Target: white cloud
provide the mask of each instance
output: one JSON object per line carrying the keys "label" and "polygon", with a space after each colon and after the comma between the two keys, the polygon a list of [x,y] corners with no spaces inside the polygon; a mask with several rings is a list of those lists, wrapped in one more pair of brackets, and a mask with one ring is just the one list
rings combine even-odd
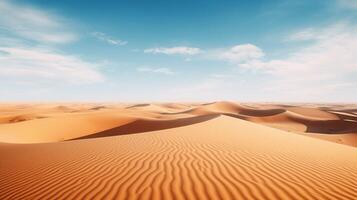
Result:
{"label": "white cloud", "polygon": [[288,37],[286,41],[288,42],[295,41],[313,41],[326,40],[330,38],[340,34],[344,34],[345,30],[349,25],[349,23],[347,22],[340,22],[327,27],[321,29],[313,28],[307,28],[305,29],[292,34]]}
{"label": "white cloud", "polygon": [[216,58],[222,60],[227,61],[233,63],[241,63],[250,61],[262,58],[264,55],[263,51],[258,47],[254,45],[250,44],[240,44],[242,45],[237,45],[227,50],[222,50],[215,52],[215,54]]}
{"label": "white cloud", "polygon": [[172,75],[176,73],[174,72],[168,68],[158,67],[160,68],[150,67],[145,66],[138,68],[137,71],[142,72],[155,73],[159,74]]}
{"label": "white cloud", "polygon": [[[245,63],[247,66],[256,67],[266,70],[274,74],[286,75],[290,73],[307,76],[307,72],[314,72],[314,76],[319,75],[319,76],[323,75],[334,76],[340,74],[344,74],[357,71],[357,28],[350,26],[333,25],[335,26],[313,31],[316,32],[310,36],[313,40],[310,44],[293,53],[285,59],[281,59],[266,61],[258,61],[254,63]],[[323,35],[325,37],[319,37]]]}
{"label": "white cloud", "polygon": [[315,37],[322,37],[318,35],[315,35],[317,34],[313,31],[315,30],[311,28],[307,29],[306,29],[298,32],[291,35],[287,38],[287,41],[303,41],[307,40],[318,39]]}
{"label": "white cloud", "polygon": [[65,43],[73,41],[78,37],[68,29],[69,28],[62,22],[64,21],[57,16],[39,9],[28,6],[18,5],[10,1],[4,0],[0,2],[0,26],[2,31],[8,33],[14,34],[25,39],[28,39],[44,43]]}
{"label": "white cloud", "polygon": [[[347,101],[357,97],[350,94],[356,89],[357,83],[357,55],[357,27],[353,24],[346,22],[340,22],[326,27],[318,28],[308,28],[297,32],[290,35],[284,42],[290,42],[294,44],[298,44],[299,48],[279,59],[268,59],[263,50],[256,46],[251,44],[243,44],[234,46],[228,49],[218,49],[208,50],[202,55],[204,59],[208,59],[221,60],[229,63],[238,68],[238,72],[243,72],[248,76],[255,74],[254,77],[261,77],[261,83],[250,83],[253,85],[260,85],[259,89],[268,93],[259,97],[277,101]],[[224,72],[219,74],[210,74],[211,78],[221,79],[229,82],[231,79]],[[210,86],[211,89],[218,92],[223,89]],[[209,85],[207,82],[204,86]]]}
{"label": "white cloud", "polygon": [[178,46],[176,47],[172,47],[168,48],[164,47],[155,48],[145,49],[144,52],[146,53],[159,54],[174,55],[172,54],[189,55],[195,55],[201,52],[202,51],[198,48],[182,46]]}
{"label": "white cloud", "polygon": [[[273,76],[273,81],[266,85],[269,91],[273,89],[282,93],[284,92],[289,93],[294,98],[304,98],[321,97],[329,93],[333,93],[339,89],[343,89],[347,85],[356,85],[357,80],[350,78],[357,75],[357,28],[351,24],[339,23],[325,28],[315,29],[310,28],[293,34],[291,38],[302,40],[309,40],[310,43],[282,59],[265,60],[254,60],[239,64],[238,66],[253,69],[257,69]],[[336,98],[330,95],[329,98]]]}
{"label": "white cloud", "polygon": [[53,15],[54,14],[33,7],[17,4],[13,1],[0,1],[0,44],[0,80],[4,83],[16,84],[17,83],[39,83],[44,89],[47,85],[43,83],[65,83],[78,84],[91,83],[103,80],[104,78],[102,74],[98,69],[98,64],[85,61],[81,58],[63,53],[59,53],[53,45],[60,43],[68,43],[74,41],[77,37],[70,29],[61,17]]}
{"label": "white cloud", "polygon": [[0,47],[0,52],[6,52],[0,55],[0,61],[1,65],[0,72],[0,76],[3,79],[7,78],[7,79],[11,78],[16,81],[26,81],[30,80],[37,81],[57,81],[77,84],[97,82],[103,80],[102,74],[96,69],[97,65],[84,61],[79,58],[72,56],[58,53],[44,49],[17,47]]}
{"label": "white cloud", "polygon": [[106,42],[112,45],[116,45],[120,46],[125,45],[129,42],[126,41],[124,41],[117,39],[116,39],[105,34],[106,33],[98,32],[93,32],[92,35],[98,39]]}

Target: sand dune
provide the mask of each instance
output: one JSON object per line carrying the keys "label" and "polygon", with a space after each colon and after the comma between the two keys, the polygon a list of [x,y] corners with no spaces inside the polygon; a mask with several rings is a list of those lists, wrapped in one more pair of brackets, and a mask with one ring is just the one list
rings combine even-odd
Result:
{"label": "sand dune", "polygon": [[285,112],[285,110],[281,109],[266,109],[254,108],[250,108],[246,106],[230,102],[213,102],[215,103],[203,104],[187,110],[176,113],[161,113],[164,114],[173,114],[186,113],[196,115],[202,115],[215,113],[218,114],[230,114],[238,116],[244,118],[244,116],[269,116]]}
{"label": "sand dune", "polygon": [[0,154],[2,161],[0,168],[0,199],[107,199],[304,199],[354,199],[357,194],[355,182],[357,178],[357,160],[352,158],[357,157],[357,152],[355,148],[327,142],[266,127],[226,116],[221,116],[201,123],[170,129],[146,133],[44,144],[0,144]]}
{"label": "sand dune", "polygon": [[[356,140],[350,138],[357,138],[357,115],[352,114],[350,109],[347,111],[335,111],[335,108],[324,107],[324,109],[320,109],[315,106],[307,105],[309,106],[277,105],[245,105],[229,102],[215,102],[207,104],[202,104],[193,108],[175,113],[162,113],[160,114],[169,115],[182,114],[182,113],[194,115],[221,114],[261,124],[280,129],[292,132],[301,133],[316,133],[331,134],[320,137],[314,137],[326,140],[349,145],[357,146]],[[352,140],[347,142],[345,141],[351,139]]]}
{"label": "sand dune", "polygon": [[72,139],[83,136],[83,135],[92,134],[134,121],[136,118],[120,115],[116,115],[112,113],[91,113],[93,114],[86,113],[82,114],[60,115],[51,117],[25,121],[16,123],[2,124],[0,127],[0,141],[8,143],[32,143],[55,142]]}
{"label": "sand dune", "polygon": [[299,131],[314,133],[346,133],[355,132],[357,127],[357,123],[352,121],[348,121],[332,118],[333,119],[325,118],[327,119],[316,118],[300,114],[289,111],[284,112],[284,113],[267,117],[250,117],[246,119],[250,121],[266,124],[269,125],[269,123],[274,124],[279,124],[290,123],[293,129],[293,124],[300,125],[298,124],[304,125],[304,129]]}
{"label": "sand dune", "polygon": [[327,112],[329,111],[325,111],[318,109],[314,108],[304,107],[298,106],[300,107],[290,107],[285,109],[287,110],[297,114],[302,115],[309,118],[324,120],[337,120],[339,119],[337,115],[333,113]]}
{"label": "sand dune", "polygon": [[36,119],[46,118],[48,116],[42,115],[43,116],[39,115],[33,115],[29,114],[25,115],[27,114],[23,115],[7,116],[5,116],[1,117],[0,120],[0,124],[2,124],[13,123],[26,121]]}
{"label": "sand dune", "polygon": [[[204,104],[187,104],[169,103],[159,104],[155,103],[137,104],[68,104],[61,105],[53,104],[46,104],[0,105],[0,111],[2,114],[0,118],[0,142],[15,143],[28,143],[55,142],[73,139],[90,137],[89,135],[101,134],[105,135],[113,129],[128,130],[123,132],[131,132],[135,133],[147,131],[160,130],[155,128],[148,129],[144,127],[156,127],[158,123],[174,124],[177,119],[187,119],[202,116],[223,114],[229,116],[296,133],[312,133],[307,136],[318,133],[329,134],[317,138],[354,146],[357,146],[356,140],[351,138],[357,138],[357,115],[353,114],[354,109],[350,109],[342,106],[334,106],[330,108],[326,106],[320,107],[312,105],[300,105],[296,106],[292,105],[250,104],[241,104],[230,102],[213,102]],[[187,124],[196,123],[194,119],[193,122],[187,122]],[[177,125],[167,125],[172,128]],[[146,123],[143,126],[139,123]],[[60,127],[56,126],[60,123]]]}
{"label": "sand dune", "polygon": [[0,199],[354,199],[357,195],[357,158],[357,138],[357,118],[350,106],[250,104],[242,104],[230,102],[213,102],[204,104],[200,103],[180,104],[176,103],[118,104],[44,104],[0,105]]}
{"label": "sand dune", "polygon": [[204,116],[200,116],[185,118],[180,118],[172,120],[167,120],[139,119],[114,128],[99,132],[93,134],[89,134],[75,139],[82,139],[102,137],[116,136],[121,135],[139,133],[173,128],[190,125],[193,124],[209,120],[219,116],[220,115],[206,115]]}

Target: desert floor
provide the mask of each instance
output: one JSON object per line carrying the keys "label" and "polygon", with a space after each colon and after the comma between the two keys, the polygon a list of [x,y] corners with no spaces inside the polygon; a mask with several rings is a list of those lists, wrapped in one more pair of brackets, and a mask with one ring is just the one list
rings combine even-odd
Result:
{"label": "desert floor", "polygon": [[79,103],[34,103],[22,104],[0,103],[0,199],[192,199],[357,199],[357,105],[305,104],[270,104],[218,102],[204,104],[196,103],[153,103],[149,104]]}

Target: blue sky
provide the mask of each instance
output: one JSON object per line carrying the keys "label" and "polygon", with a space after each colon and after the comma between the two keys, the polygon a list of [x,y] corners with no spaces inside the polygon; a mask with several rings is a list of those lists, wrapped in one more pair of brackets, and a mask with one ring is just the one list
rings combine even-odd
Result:
{"label": "blue sky", "polygon": [[38,0],[0,0],[0,101],[116,101],[120,102],[135,101],[203,101],[226,100],[262,102],[266,101],[283,102],[357,102],[357,0],[273,1],[106,1],[78,1],[64,0],[60,1]]}

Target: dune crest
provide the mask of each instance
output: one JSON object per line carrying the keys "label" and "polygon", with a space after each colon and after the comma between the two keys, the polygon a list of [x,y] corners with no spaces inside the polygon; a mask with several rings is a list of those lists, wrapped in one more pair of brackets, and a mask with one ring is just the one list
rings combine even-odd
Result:
{"label": "dune crest", "polygon": [[[178,127],[177,121],[186,119],[186,125],[195,123],[195,119],[208,117],[214,115],[224,115],[253,122],[275,128],[308,136],[357,147],[357,115],[353,113],[356,109],[343,106],[322,106],[310,105],[246,104],[222,101],[223,102],[199,103],[189,103],[185,104],[173,103],[111,104],[64,104],[60,105],[52,104],[46,104],[0,105],[0,113],[4,113],[0,118],[0,142],[13,143],[32,143],[55,142],[80,138],[88,138],[100,135],[106,135],[113,136],[113,130],[121,129],[116,133],[127,134],[158,130],[167,127],[171,128]],[[144,128],[146,127],[158,127],[156,128]],[[58,124],[63,125],[58,128]]]}
{"label": "dune crest", "polygon": [[105,137],[123,135],[130,134],[141,133],[160,130],[173,128],[190,125],[192,124],[199,123],[218,117],[220,115],[208,115],[204,116],[200,116],[167,120],[159,120],[139,119],[123,125],[110,129],[100,132],[88,135],[74,139],[85,139],[92,138]]}
{"label": "dune crest", "polygon": [[245,199],[355,199],[357,192],[355,181],[357,177],[357,160],[352,158],[357,157],[357,152],[355,148],[327,142],[289,133],[227,116],[221,116],[200,123],[169,129],[146,133],[70,141],[58,143],[17,145],[0,144],[0,154],[2,161],[0,168],[0,199],[104,199]]}
{"label": "dune crest", "polygon": [[176,104],[172,103],[122,104],[72,104],[0,105],[0,178],[0,199],[354,199],[357,195],[357,160],[352,158],[357,157],[357,141],[357,118],[350,107],[337,106],[253,104],[242,104],[231,102],[213,102],[205,104],[199,103]]}

